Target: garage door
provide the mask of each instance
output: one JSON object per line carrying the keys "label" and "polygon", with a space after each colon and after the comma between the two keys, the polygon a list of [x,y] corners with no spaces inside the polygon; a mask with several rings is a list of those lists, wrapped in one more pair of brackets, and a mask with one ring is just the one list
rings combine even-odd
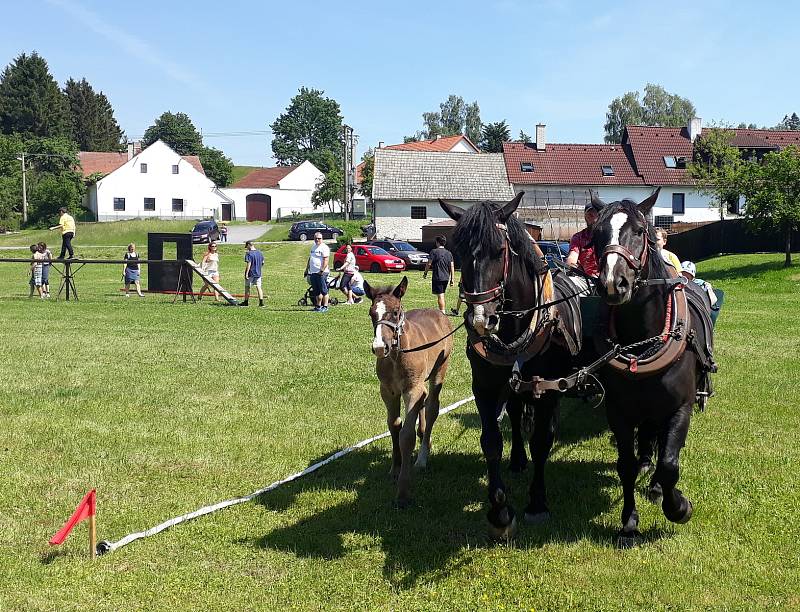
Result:
{"label": "garage door", "polygon": [[247,221],[269,221],[271,218],[271,196],[262,194],[251,194],[246,197],[246,217]]}

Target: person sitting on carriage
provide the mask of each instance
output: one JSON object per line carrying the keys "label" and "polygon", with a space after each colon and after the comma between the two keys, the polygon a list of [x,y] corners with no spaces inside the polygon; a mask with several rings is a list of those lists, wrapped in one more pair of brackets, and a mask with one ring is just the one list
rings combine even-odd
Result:
{"label": "person sitting on carriage", "polygon": [[570,273],[570,279],[581,292],[581,296],[590,295],[596,292],[592,279],[596,279],[599,273],[597,259],[592,242],[592,232],[599,215],[599,210],[591,200],[585,205],[584,216],[587,227],[573,235],[570,242],[569,253],[566,260],[567,266],[574,269],[575,273]]}
{"label": "person sitting on carriage", "polygon": [[716,304],[718,298],[710,283],[702,279],[696,277],[696,265],[691,261],[681,261],[681,267],[680,274],[690,281],[701,287],[707,293],[712,309]]}

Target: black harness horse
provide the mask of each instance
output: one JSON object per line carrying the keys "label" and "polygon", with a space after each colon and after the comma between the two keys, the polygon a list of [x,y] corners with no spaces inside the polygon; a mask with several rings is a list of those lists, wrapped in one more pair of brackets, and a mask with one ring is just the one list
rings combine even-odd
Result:
{"label": "black harness horse", "polygon": [[[599,265],[598,290],[605,303],[600,316],[606,330],[596,338],[601,352],[611,343],[624,348],[604,367],[603,380],[606,390],[606,408],[609,425],[615,437],[618,453],[617,469],[623,488],[622,528],[616,543],[622,547],[634,546],[640,539],[634,489],[640,465],[635,452],[635,438],[638,429],[640,446],[657,441],[658,459],[650,490],[651,498],[661,495],[663,513],[671,522],[684,523],[692,517],[693,505],[676,486],[679,479],[679,456],[686,439],[693,405],[708,386],[708,373],[716,371],[711,350],[713,339],[710,322],[710,305],[695,284],[686,281],[665,264],[655,243],[654,228],[646,218],[659,196],[657,191],[638,205],[628,199],[603,205],[593,232],[593,242]],[[640,448],[640,454],[647,455],[647,451]]]}
{"label": "black harness horse", "polygon": [[486,201],[473,205],[468,211],[440,200],[442,208],[457,224],[454,234],[455,248],[461,259],[461,285],[468,308],[464,316],[468,336],[467,355],[472,369],[472,387],[481,421],[481,447],[487,463],[490,510],[488,514],[490,534],[495,539],[509,539],[516,532],[516,519],[500,473],[503,443],[498,421],[504,406],[512,420],[512,469],[523,469],[527,460],[521,433],[522,409],[532,416],[533,430],[529,443],[534,467],[525,519],[534,523],[549,517],[545,491],[544,468],[554,440],[559,393],[551,390],[520,397],[510,391],[509,382],[515,367],[527,378],[538,376],[557,379],[570,371],[573,358],[581,349],[581,322],[575,288],[563,275],[551,275],[539,249],[513,214],[523,196],[521,192],[512,201],[504,203]]}

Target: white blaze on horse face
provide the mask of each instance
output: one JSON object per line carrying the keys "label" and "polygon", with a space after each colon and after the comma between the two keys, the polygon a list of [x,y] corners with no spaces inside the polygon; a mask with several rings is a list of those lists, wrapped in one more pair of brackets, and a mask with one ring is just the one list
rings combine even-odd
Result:
{"label": "white blaze on horse face", "polygon": [[[614,272],[619,256],[615,253],[610,253],[606,260],[606,276],[605,283],[607,293],[611,294],[615,293]],[[609,245],[619,245],[620,230],[627,220],[627,214],[623,212],[618,212],[612,216],[610,222],[612,233]]]}
{"label": "white blaze on horse face", "polygon": [[[385,345],[383,341],[382,332],[382,325],[376,325],[375,330],[375,336],[372,345],[373,352],[377,352],[378,350],[385,349]],[[380,301],[375,304],[375,310],[377,321],[381,321],[386,313],[386,307],[383,301]]]}

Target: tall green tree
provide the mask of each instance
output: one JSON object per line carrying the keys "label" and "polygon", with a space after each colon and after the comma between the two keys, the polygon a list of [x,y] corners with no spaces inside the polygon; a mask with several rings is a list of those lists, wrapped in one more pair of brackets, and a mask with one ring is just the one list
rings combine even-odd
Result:
{"label": "tall green tree", "polygon": [[482,124],[480,116],[480,109],[476,100],[472,103],[467,105],[465,112],[464,135],[477,145],[481,137]]}
{"label": "tall green tree", "polygon": [[744,196],[745,200],[744,214],[751,224],[763,231],[779,231],[784,241],[785,267],[791,266],[791,237],[794,230],[800,229],[800,152],[793,144],[781,150],[767,153],[762,160],[752,159],[743,163],[734,177],[736,182],[731,186]]}
{"label": "tall green tree", "polygon": [[362,157],[363,166],[360,173],[361,177],[360,190],[367,198],[371,198],[374,180],[374,150],[370,148]]}
{"label": "tall green tree", "polygon": [[520,130],[518,138],[519,141],[526,144],[533,142],[531,136],[526,133],[522,130]]}
{"label": "tall green tree", "polygon": [[202,137],[187,114],[181,112],[173,113],[168,111],[163,113],[145,132],[142,143],[145,148],[160,139],[180,155],[198,155],[203,147]]}
{"label": "tall green tree", "polygon": [[482,129],[482,136],[480,142],[480,147],[486,152],[503,153],[503,143],[510,141],[510,130],[504,119],[503,121],[499,122],[485,124]]}
{"label": "tall green tree", "polygon": [[0,78],[0,131],[5,134],[18,133],[41,137],[51,137],[68,136],[71,131],[69,111],[67,103],[44,58],[34,52],[27,56],[24,52],[5,68]]}
{"label": "tall green tree", "polygon": [[114,116],[113,110],[106,96],[101,92],[96,92],[85,78],[78,81],[70,78],[65,85],[64,91],[70,111],[73,137],[82,151],[113,151],[120,150],[123,146],[123,134]]}
{"label": "tall green tree", "polygon": [[696,115],[696,110],[691,101],[676,94],[671,94],[659,85],[648,83],[644,89],[644,94],[640,103],[639,92],[629,92],[611,101],[606,115],[605,132],[605,143],[617,143],[621,142],[623,132],[626,125],[638,124],[652,126],[676,127],[686,125],[690,119]]}
{"label": "tall green tree", "polygon": [[451,94],[440,106],[439,111],[424,112],[422,115],[424,128],[411,137],[406,137],[406,143],[411,138],[416,140],[433,139],[439,136],[448,136],[464,134],[474,142],[480,141],[481,122],[479,105],[476,100],[468,105],[461,96]]}
{"label": "tall green tree", "polygon": [[85,189],[82,173],[78,171],[79,165],[77,144],[67,137],[52,138],[24,137],[20,134],[0,135],[0,225],[18,227],[22,217],[22,168],[18,158],[23,151],[26,155],[26,174],[29,224],[33,226],[52,225],[59,207],[65,206],[74,213],[79,213]]}
{"label": "tall green tree", "polygon": [[324,177],[317,185],[311,197],[312,205],[316,208],[327,205],[330,211],[333,212],[335,204],[341,201],[344,190],[344,176],[341,163],[336,158],[330,150],[324,150],[319,157],[319,165],[317,167],[324,172]]}
{"label": "tall green tree", "polygon": [[293,97],[285,113],[281,114],[270,127],[273,133],[272,152],[279,165],[293,165],[308,160],[323,172],[329,161],[326,152],[330,153],[336,161],[341,166],[342,146],[340,141],[343,120],[338,102],[324,96],[324,91],[301,87],[298,94]]}
{"label": "tall green tree", "polygon": [[785,115],[782,121],[776,125],[774,129],[779,130],[800,130],[800,118],[795,112],[790,115]]}
{"label": "tall green tree", "polygon": [[733,202],[738,201],[739,195],[736,177],[739,171],[742,161],[739,149],[730,145],[735,134],[733,130],[721,127],[704,129],[702,134],[695,141],[693,148],[693,158],[687,169],[690,176],[694,179],[699,190],[712,197],[714,204],[719,210],[720,218],[724,218],[725,209]]}
{"label": "tall green tree", "polygon": [[219,187],[226,187],[231,184],[233,177],[233,169],[234,165],[231,160],[219,149],[203,146],[198,154],[206,175],[210,179]]}

